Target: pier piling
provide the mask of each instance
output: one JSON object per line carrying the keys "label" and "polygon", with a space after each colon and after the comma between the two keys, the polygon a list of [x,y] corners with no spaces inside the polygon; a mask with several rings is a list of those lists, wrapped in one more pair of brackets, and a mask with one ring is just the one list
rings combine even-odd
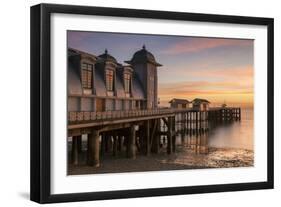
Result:
{"label": "pier piling", "polygon": [[99,148],[99,131],[93,129],[91,134],[88,134],[88,164],[95,167],[99,167],[100,165]]}
{"label": "pier piling", "polygon": [[72,139],[72,151],[71,156],[72,164],[77,165],[78,163],[79,150],[78,149],[78,138],[77,136],[73,136]]}
{"label": "pier piling", "polygon": [[136,128],[135,130],[136,126],[134,125],[133,124],[130,128],[130,133],[128,141],[128,158],[130,158],[135,159],[136,157]]}

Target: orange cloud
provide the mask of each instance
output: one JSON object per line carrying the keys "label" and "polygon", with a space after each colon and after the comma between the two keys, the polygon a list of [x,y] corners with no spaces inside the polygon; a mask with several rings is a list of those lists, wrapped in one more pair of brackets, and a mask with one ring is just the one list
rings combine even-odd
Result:
{"label": "orange cloud", "polygon": [[212,38],[191,38],[193,39],[186,40],[175,44],[166,50],[165,49],[164,53],[169,54],[178,54],[183,53],[198,52],[207,49],[216,48],[224,46],[242,46],[249,45],[253,44],[253,40],[232,39]]}
{"label": "orange cloud", "polygon": [[167,105],[169,100],[173,98],[182,98],[190,100],[200,97],[201,98],[206,98],[210,101],[214,103],[222,103],[225,101],[233,103],[237,103],[251,105],[253,104],[253,67],[245,67],[243,68],[222,69],[204,70],[198,70],[188,71],[189,78],[196,80],[201,78],[208,79],[205,81],[192,81],[180,82],[164,83],[159,83],[159,96],[161,105]]}
{"label": "orange cloud", "polygon": [[226,68],[216,69],[212,69],[196,70],[188,71],[188,73],[189,75],[205,77],[233,77],[237,76],[247,78],[253,78],[254,72],[252,67],[250,66],[246,67],[234,68],[230,68],[224,69]]}
{"label": "orange cloud", "polygon": [[170,96],[178,96],[176,95],[183,96],[202,96],[202,94],[207,95],[214,95],[239,94],[251,94],[254,92],[251,90],[214,90],[188,90],[186,91],[174,89],[167,89],[167,88],[162,91],[163,90],[159,90],[160,95],[163,96],[167,95]]}
{"label": "orange cloud", "polygon": [[[206,88],[215,87],[232,87],[236,89],[240,89],[244,87],[249,87],[253,88],[254,74],[254,70],[251,66],[236,68],[230,68],[224,69],[226,68],[216,69],[198,69],[186,70],[182,69],[181,75],[188,77],[189,80],[197,80],[199,81],[178,82],[170,83],[170,85],[158,83],[163,87],[167,86],[171,87],[174,83],[176,87],[178,84],[186,86],[187,89],[196,87],[203,88],[208,87]],[[173,78],[172,77],[173,73],[171,73],[169,77]]]}
{"label": "orange cloud", "polygon": [[169,105],[168,102],[175,97],[189,100],[193,100],[195,98],[203,98],[208,99],[211,103],[212,104],[221,104],[226,101],[227,104],[232,104],[236,103],[238,105],[246,105],[250,106],[253,105],[253,100],[254,94],[252,90],[229,90],[225,91],[217,90],[197,90],[181,91],[175,90],[173,89],[169,90],[165,89],[167,90],[159,90],[160,105],[165,106]]}

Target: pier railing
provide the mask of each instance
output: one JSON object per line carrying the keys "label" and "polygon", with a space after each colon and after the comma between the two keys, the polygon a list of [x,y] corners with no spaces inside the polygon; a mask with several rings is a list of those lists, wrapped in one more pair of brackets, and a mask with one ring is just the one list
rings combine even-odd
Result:
{"label": "pier railing", "polygon": [[[188,112],[199,112],[199,110],[196,110],[192,108],[174,109],[176,108],[157,108],[157,109],[135,110],[131,110],[109,111],[100,112],[82,111],[78,111],[68,112],[68,120],[70,123],[81,122],[91,122],[105,120],[123,119],[128,118],[140,117],[151,116],[155,116],[171,114],[178,114]],[[208,111],[208,115],[210,112],[210,116],[215,118],[224,119],[233,114],[232,110],[236,110],[237,112],[233,113],[238,115],[238,111],[237,110],[239,109],[239,117],[240,115],[240,108],[222,108],[217,107],[215,108],[210,108]]]}
{"label": "pier railing", "polygon": [[131,118],[136,117],[147,116],[162,115],[174,113],[174,109],[167,108],[163,109],[159,108],[161,109],[140,110],[127,110],[121,111],[123,110],[118,111],[114,111],[96,112],[90,112],[86,111],[78,112],[68,112],[68,122],[72,122],[95,121],[113,119]]}

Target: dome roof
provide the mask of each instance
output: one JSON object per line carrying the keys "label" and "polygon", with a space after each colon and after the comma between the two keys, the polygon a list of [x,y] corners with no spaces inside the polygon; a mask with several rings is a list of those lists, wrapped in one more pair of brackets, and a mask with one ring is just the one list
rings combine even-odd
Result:
{"label": "dome roof", "polygon": [[104,59],[105,61],[109,61],[117,63],[117,61],[114,57],[109,54],[108,53],[107,49],[106,48],[104,54],[99,55],[98,57]]}
{"label": "dome roof", "polygon": [[130,64],[133,63],[145,62],[149,62],[158,66],[161,66],[161,64],[157,63],[153,54],[150,52],[146,50],[145,45],[143,45],[142,49],[136,52],[135,53],[132,58],[131,61],[125,61]]}

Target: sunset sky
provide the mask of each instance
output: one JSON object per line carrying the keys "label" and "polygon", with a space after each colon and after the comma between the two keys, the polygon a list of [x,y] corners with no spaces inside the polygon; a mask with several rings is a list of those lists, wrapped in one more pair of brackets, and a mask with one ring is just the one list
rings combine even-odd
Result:
{"label": "sunset sky", "polygon": [[220,104],[225,101],[228,105],[253,106],[253,57],[254,53],[253,40],[230,39],[214,38],[171,36],[149,35],[111,33],[89,32],[68,32],[68,46],[77,49],[96,55],[102,54],[106,48],[110,54],[116,58],[118,62],[122,63],[126,60],[130,60],[135,52],[141,49],[144,43],[147,50],[154,54],[156,61],[164,65],[158,69],[158,80],[160,104],[167,106],[169,100],[176,97],[191,100],[195,98],[203,98],[207,99],[214,105]]}

